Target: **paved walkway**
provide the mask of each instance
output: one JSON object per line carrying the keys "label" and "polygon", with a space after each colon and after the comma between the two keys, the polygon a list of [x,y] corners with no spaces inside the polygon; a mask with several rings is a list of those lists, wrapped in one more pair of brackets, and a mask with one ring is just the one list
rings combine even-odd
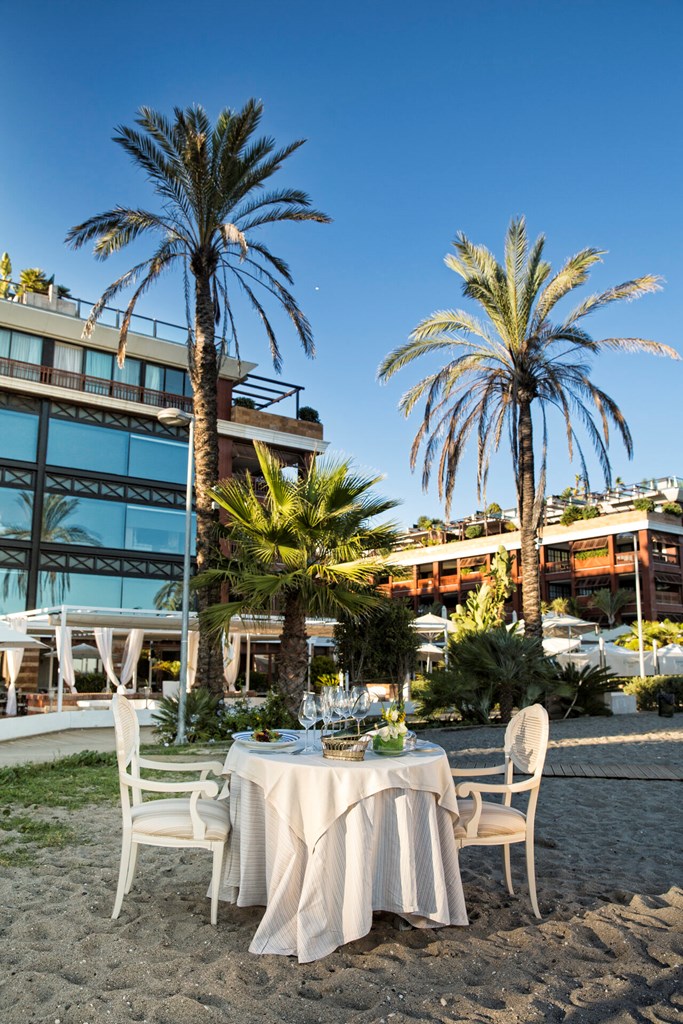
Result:
{"label": "paved walkway", "polygon": [[[99,728],[95,729],[74,729],[0,742],[0,768],[29,762],[41,763],[85,751],[113,752],[115,748],[114,729]],[[143,743],[153,743],[153,728],[141,728],[141,739]]]}

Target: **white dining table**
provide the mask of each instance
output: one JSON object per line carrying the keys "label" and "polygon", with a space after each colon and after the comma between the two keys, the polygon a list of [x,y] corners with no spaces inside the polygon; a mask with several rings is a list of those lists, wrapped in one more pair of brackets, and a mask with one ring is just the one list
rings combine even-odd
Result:
{"label": "white dining table", "polygon": [[325,759],[321,753],[260,753],[236,741],[227,755],[224,771],[228,777],[231,827],[219,898],[241,906],[265,906],[265,912],[249,948],[252,953],[297,956],[301,963],[316,960],[371,931],[373,910],[398,914],[417,928],[468,924],[453,829],[458,810],[449,763],[442,748],[421,749],[394,758],[368,752],[362,763]]}

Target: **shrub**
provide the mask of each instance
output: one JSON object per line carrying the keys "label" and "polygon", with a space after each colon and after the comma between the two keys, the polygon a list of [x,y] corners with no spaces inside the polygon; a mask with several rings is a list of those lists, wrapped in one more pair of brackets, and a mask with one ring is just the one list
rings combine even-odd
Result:
{"label": "shrub", "polygon": [[497,516],[501,515],[502,511],[501,507],[498,503],[494,502],[487,506],[487,513],[492,516]]}
{"label": "shrub", "polygon": [[683,509],[678,502],[664,502],[661,510],[663,513],[679,517],[683,515]]}
{"label": "shrub", "polygon": [[[225,701],[204,688],[191,690],[187,695],[186,708],[186,735],[188,743],[202,742],[209,743],[228,740],[233,732],[252,730],[258,727],[271,728],[294,728],[298,724],[287,711],[283,696],[278,692],[270,690],[264,703],[251,708],[245,698]],[[153,717],[156,732],[165,745],[173,744],[177,732],[178,714],[178,698],[162,698]]]}
{"label": "shrub", "polygon": [[325,676],[335,675],[337,671],[337,666],[335,660],[331,657],[327,655],[319,655],[312,658],[310,666],[310,677],[311,685],[319,689],[320,679]]}
{"label": "shrub", "polygon": [[617,677],[609,670],[594,666],[585,666],[579,670],[576,666],[570,664],[560,667],[556,665],[556,674],[557,686],[550,691],[559,699],[563,719],[583,714],[594,715],[610,714],[602,699],[604,693],[617,689],[618,685]]}
{"label": "shrub", "polygon": [[239,397],[234,401],[233,405],[237,407],[249,409],[256,409],[256,404],[254,400],[248,397]]}
{"label": "shrub", "polygon": [[587,560],[600,557],[606,557],[608,554],[608,548],[606,547],[597,548],[588,550],[580,550],[574,553],[575,560]]}
{"label": "shrub", "polygon": [[105,691],[107,683],[107,676],[103,673],[90,672],[92,673],[75,673],[75,686],[78,693],[99,693]]}
{"label": "shrub", "polygon": [[302,406],[299,410],[297,419],[304,421],[316,423],[320,423],[319,414],[317,410],[309,406]]}
{"label": "shrub", "polygon": [[594,505],[583,506],[569,505],[563,513],[560,519],[560,523],[565,526],[570,526],[575,522],[581,520],[589,520],[599,517],[601,513],[599,508]]}
{"label": "shrub", "polygon": [[481,537],[484,533],[484,529],[482,525],[472,525],[467,527],[465,531],[465,537],[468,539],[473,539]]}
{"label": "shrub", "polygon": [[645,512],[655,512],[655,504],[653,499],[644,497],[641,497],[634,499],[633,504],[634,509]]}
{"label": "shrub", "polygon": [[657,697],[660,692],[672,693],[674,697],[674,708],[679,711],[683,710],[683,676],[669,675],[658,675],[649,677],[632,677],[623,687],[623,691],[636,697],[638,710],[647,711],[656,710],[658,706]]}
{"label": "shrub", "polygon": [[504,522],[504,527],[505,531],[509,532],[513,532],[517,530],[518,526],[513,522],[508,520]]}

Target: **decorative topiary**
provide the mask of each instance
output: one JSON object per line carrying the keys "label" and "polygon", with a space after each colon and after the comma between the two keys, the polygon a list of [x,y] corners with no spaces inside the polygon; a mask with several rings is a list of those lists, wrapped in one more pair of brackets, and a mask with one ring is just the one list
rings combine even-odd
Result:
{"label": "decorative topiary", "polygon": [[238,397],[234,402],[234,406],[243,408],[252,409],[256,409],[256,404],[254,400],[250,398],[246,397]]}
{"label": "decorative topiary", "polygon": [[484,533],[484,529],[482,525],[472,525],[467,527],[465,531],[465,537],[468,539],[473,539],[481,537]]}
{"label": "decorative topiary", "polygon": [[299,409],[298,415],[298,419],[304,421],[316,423],[320,423],[319,415],[317,410],[309,406],[304,406]]}

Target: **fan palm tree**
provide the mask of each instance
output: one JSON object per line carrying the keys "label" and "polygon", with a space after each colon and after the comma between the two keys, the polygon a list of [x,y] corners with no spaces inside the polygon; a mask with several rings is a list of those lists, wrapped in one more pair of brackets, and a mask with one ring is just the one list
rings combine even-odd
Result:
{"label": "fan palm tree", "polygon": [[[66,521],[75,513],[80,503],[79,499],[56,494],[47,494],[44,499],[42,512],[41,541],[45,543],[59,543],[75,545],[99,545],[101,541],[100,537],[84,528]],[[18,503],[23,511],[23,523],[14,525],[9,525],[0,531],[3,537],[12,539],[30,541],[32,536],[31,524],[33,509],[33,492],[19,492]],[[41,574],[49,587],[51,604],[61,604],[70,586],[70,578],[68,574],[50,571]],[[25,597],[27,580],[25,574],[18,578],[18,593]],[[3,586],[3,597],[6,601],[8,595],[10,578],[7,573]]]}
{"label": "fan palm tree", "polygon": [[591,600],[591,606],[598,610],[607,618],[608,628],[614,627],[618,615],[623,607],[633,602],[634,598],[633,592],[623,589],[619,589],[613,592],[607,588],[603,588],[595,591],[592,595]]}
{"label": "fan palm tree", "polygon": [[199,587],[227,584],[232,599],[228,603],[212,605],[201,614],[205,624],[214,634],[228,631],[231,616],[241,613],[267,614],[278,608],[284,613],[276,682],[294,711],[307,677],[307,654],[306,615],[333,617],[342,611],[358,619],[381,603],[374,577],[388,570],[382,554],[389,551],[397,536],[393,523],[373,524],[373,520],[398,504],[370,492],[380,478],[365,478],[353,472],[348,461],[312,460],[303,476],[289,478],[278,459],[261,442],[254,443],[263,479],[256,483],[249,473],[244,480],[226,480],[211,490],[211,496],[227,514],[227,523],[217,528],[227,554],[219,567],[202,574],[194,583]]}
{"label": "fan palm tree", "polygon": [[[272,138],[255,136],[262,116],[262,104],[250,99],[241,111],[222,110],[213,126],[202,106],[175,110],[172,120],[147,107],[141,108],[136,122],[141,131],[121,125],[113,138],[146,174],[160,203],[159,211],[118,206],[70,229],[65,240],[76,249],[94,240],[94,255],[103,261],[143,235],[157,239],[152,254],[122,275],[105,290],[89,316],[84,333],[87,338],[106,305],[124,289],[134,289],[121,324],[118,359],[123,365],[130,322],[138,299],[169,269],[182,268],[188,324],[189,373],[194,395],[197,532],[197,564],[199,572],[211,566],[211,536],[217,517],[207,491],[218,481],[217,383],[220,358],[230,342],[239,358],[239,344],[229,284],[246,298],[266,331],[275,368],[279,371],[282,360],[276,337],[258,293],[260,289],[286,311],[307,355],[315,354],[311,326],[286,286],[293,281],[288,265],[259,239],[258,228],[281,221],[330,221],[326,215],[311,208],[309,197],[297,188],[269,189],[269,180],[305,141],[300,139],[278,150]],[[217,685],[223,674],[220,652],[201,635],[198,659],[198,684]],[[206,604],[218,601],[219,594],[209,588],[201,598]],[[221,324],[222,335],[216,339],[216,326]],[[193,279],[193,303],[189,278]]]}
{"label": "fan palm tree", "polygon": [[[420,402],[424,402],[423,420],[411,446],[411,465],[413,469],[423,448],[423,486],[427,489],[436,455],[440,451],[437,470],[439,492],[449,516],[455,480],[466,444],[474,434],[478,452],[478,493],[485,493],[491,454],[498,451],[504,432],[509,438],[516,483],[520,523],[524,615],[527,633],[541,635],[538,553],[535,544],[545,487],[548,410],[558,409],[565,425],[570,458],[577,453],[583,479],[588,479],[588,471],[576,427],[584,428],[609,486],[611,473],[607,450],[610,425],[614,426],[631,457],[632,441],[628,426],[616,402],[590,381],[589,357],[602,351],[643,351],[679,359],[677,352],[668,346],[636,337],[593,339],[582,325],[588,315],[617,301],[633,299],[660,288],[660,279],[649,274],[585,298],[568,314],[553,320],[558,302],[588,280],[590,271],[604,253],[589,247],[572,256],[556,273],[542,257],[545,240],[542,235],[529,247],[524,217],[512,221],[506,236],[502,266],[487,248],[474,244],[460,232],[445,263],[464,280],[463,294],[481,305],[484,320],[460,309],[440,310],[421,322],[407,341],[386,357],[379,369],[379,381],[386,382],[400,370],[423,356],[442,356],[443,364],[408,390],[398,406],[407,417]],[[532,409],[540,417],[541,453],[538,475],[536,469]]]}

